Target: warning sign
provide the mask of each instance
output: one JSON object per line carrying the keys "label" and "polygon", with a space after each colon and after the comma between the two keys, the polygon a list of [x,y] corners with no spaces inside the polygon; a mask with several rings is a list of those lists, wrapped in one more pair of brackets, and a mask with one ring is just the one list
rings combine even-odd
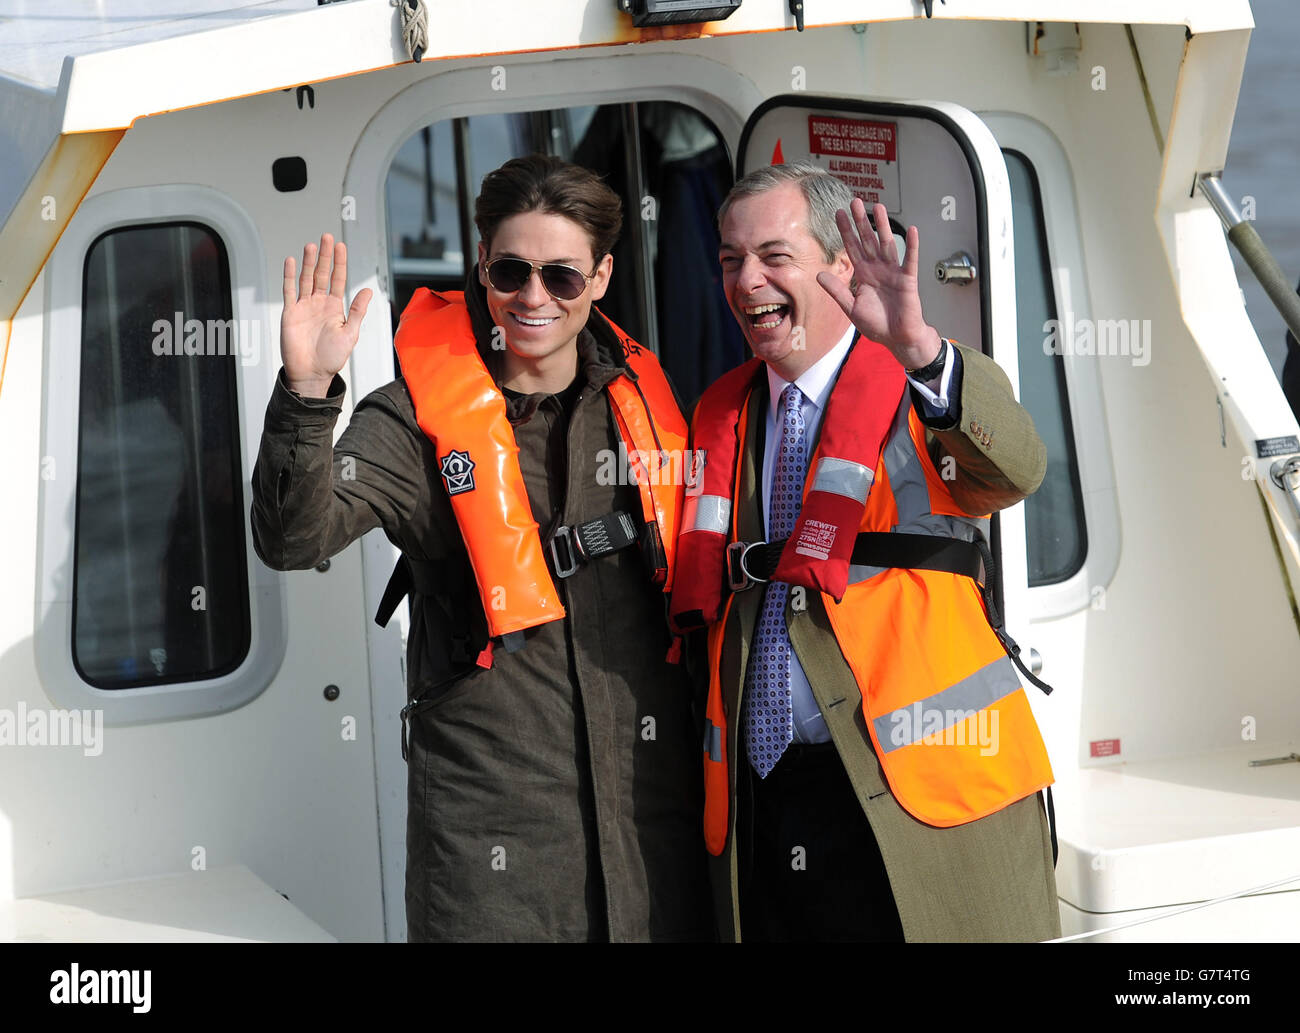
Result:
{"label": "warning sign", "polygon": [[823,115],[809,115],[809,152],[812,160],[844,182],[856,196],[869,206],[881,202],[891,214],[901,211],[897,149],[897,123]]}

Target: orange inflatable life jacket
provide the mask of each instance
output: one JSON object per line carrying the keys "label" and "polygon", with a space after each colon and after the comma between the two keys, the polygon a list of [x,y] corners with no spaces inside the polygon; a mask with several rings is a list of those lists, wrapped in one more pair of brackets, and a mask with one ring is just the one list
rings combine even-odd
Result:
{"label": "orange inflatable life jacket", "polygon": [[[984,817],[1053,783],[1045,747],[1014,665],[987,614],[975,572],[862,562],[851,546],[841,591],[842,536],[877,542],[934,542],[934,549],[987,542],[989,517],[966,514],[956,503],[932,462],[901,371],[874,383],[868,378],[880,355],[859,350],[870,341],[859,341],[852,349],[833,391],[804,489],[804,507],[818,490],[857,499],[857,512],[850,518],[844,505],[813,526],[828,558],[792,564],[786,560],[807,539],[798,526],[785,544],[771,577],[820,592],[837,643],[861,693],[865,724],[889,786],[900,805],[921,822],[938,827],[953,827]],[[734,500],[740,492],[738,457],[750,419],[763,419],[750,408],[761,368],[752,362],[723,378],[705,393],[695,412],[693,445],[705,455],[702,493],[686,514],[678,588],[672,605],[675,625],[706,624],[710,673],[704,753],[706,846],[716,856],[725,848],[732,818],[727,726],[721,678],[722,645],[733,598],[719,574],[733,565],[717,558],[737,537]],[[699,532],[710,535],[688,550],[687,536]]]}
{"label": "orange inflatable life jacket", "polygon": [[[434,444],[442,478],[469,558],[491,636],[495,639],[564,617],[565,613],[547,565],[518,460],[518,446],[506,414],[505,398],[481,360],[462,292],[435,293],[419,287],[402,314],[394,344],[421,430]],[[686,424],[657,359],[606,318],[625,350],[628,370],[606,386],[622,441],[640,492],[644,537],[659,541],[661,561],[651,576],[667,592],[672,586],[684,480],[679,474],[687,435]]]}

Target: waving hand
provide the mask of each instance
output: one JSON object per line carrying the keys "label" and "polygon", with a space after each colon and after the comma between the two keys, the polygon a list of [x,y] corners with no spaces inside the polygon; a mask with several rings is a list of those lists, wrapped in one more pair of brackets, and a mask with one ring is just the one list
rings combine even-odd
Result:
{"label": "waving hand", "polygon": [[938,332],[924,320],[918,289],[919,235],[915,225],[908,229],[905,242],[906,251],[903,263],[899,264],[896,240],[891,230],[885,206],[874,205],[875,230],[868,219],[864,203],[855,197],[851,206],[851,214],[842,210],[836,214],[837,225],[854,270],[854,285],[851,289],[827,273],[818,274],[818,282],[837,302],[859,332],[889,349],[906,369],[924,366],[937,356],[941,347]]}
{"label": "waving hand", "polygon": [[289,387],[309,397],[325,397],[335,374],[343,368],[357,342],[361,323],[373,293],[369,288],[359,291],[344,319],[344,295],[347,267],[346,246],[327,233],[321,237],[319,248],[310,242],[304,247],[301,278],[295,281],[295,264],[292,256],[285,259],[283,285],[284,307],[281,320],[281,355]]}

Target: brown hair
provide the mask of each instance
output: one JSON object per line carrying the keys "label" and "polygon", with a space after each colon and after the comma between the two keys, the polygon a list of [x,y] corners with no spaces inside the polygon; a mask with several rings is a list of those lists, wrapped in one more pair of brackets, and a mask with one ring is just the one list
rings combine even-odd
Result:
{"label": "brown hair", "polygon": [[535,154],[512,159],[485,177],[475,204],[475,222],[484,245],[490,250],[492,239],[501,222],[514,215],[533,212],[563,216],[581,226],[590,239],[594,258],[598,261],[614,247],[622,226],[622,204],[618,195],[589,170],[551,156]]}

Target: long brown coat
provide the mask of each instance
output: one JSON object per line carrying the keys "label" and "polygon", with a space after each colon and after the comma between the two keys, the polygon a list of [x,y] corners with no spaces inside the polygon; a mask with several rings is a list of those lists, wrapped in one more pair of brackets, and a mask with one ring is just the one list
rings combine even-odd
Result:
{"label": "long brown coat", "polygon": [[[408,693],[438,700],[411,722],[409,761],[406,901],[410,940],[664,940],[712,937],[701,826],[700,747],[682,669],[668,664],[663,595],[652,587],[636,547],[601,557],[557,584],[568,617],[531,630],[518,653],[497,649],[492,669],[475,668],[472,657],[487,639],[482,611],[431,442],[418,428],[407,386],[399,379],[361,400],[336,447],[330,445],[344,387],[337,377],[327,400],[305,399],[286,390],[282,375],[268,409],[253,485],[252,527],[257,554],[274,569],[307,569],[377,527],[418,565],[434,563],[435,584],[414,598],[408,648]],[[622,349],[596,316],[579,340],[582,388],[570,414],[556,395],[507,398],[524,481],[544,541],[557,523],[574,524],[620,509],[639,514],[638,488],[608,476],[620,442],[604,387],[623,369]],[[468,631],[478,641],[456,641]]]}
{"label": "long brown coat", "polygon": [[[787,607],[788,633],[880,849],[907,941],[1037,941],[1061,935],[1048,825],[1038,796],[1031,796],[982,819],[952,829],[921,824],[900,806],[888,788],[864,723],[859,688],[833,636],[820,593],[809,593],[803,612]],[[984,355],[962,347],[961,419],[956,427],[926,431],[932,457],[953,456],[958,471],[951,494],[970,513],[985,513],[1008,507],[1036,489],[1045,471],[1045,450],[1026,411],[1015,400],[1004,372]],[[743,758],[737,734],[744,676],[762,592],[738,593],[731,607],[722,654],[722,688],[727,725],[727,756]],[[735,831],[737,764],[730,765],[732,830],[723,853],[712,862],[717,918],[724,939],[741,939]],[[763,539],[759,491],[763,419],[748,420],[748,436],[742,451],[740,495],[736,503],[739,538],[750,541]]]}

